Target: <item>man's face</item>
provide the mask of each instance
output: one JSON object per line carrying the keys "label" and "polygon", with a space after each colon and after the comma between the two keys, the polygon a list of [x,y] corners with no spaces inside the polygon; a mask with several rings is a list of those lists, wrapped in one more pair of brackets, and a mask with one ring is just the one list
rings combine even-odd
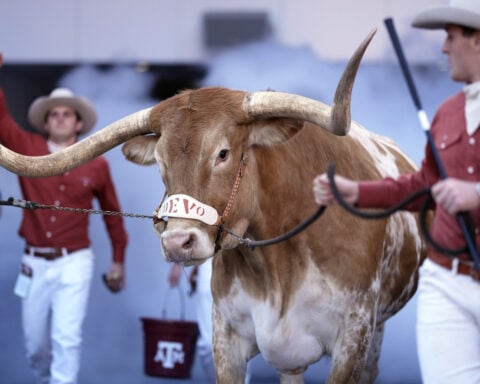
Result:
{"label": "man's face", "polygon": [[461,27],[453,25],[448,25],[446,28],[447,35],[443,47],[443,53],[447,54],[449,62],[451,78],[455,81],[463,82],[468,84],[480,80],[480,33],[476,32],[472,35],[464,35]]}
{"label": "man's face", "polygon": [[49,110],[45,121],[44,128],[52,140],[60,140],[62,141],[76,139],[84,124],[78,119],[76,112],[72,107],[66,106],[56,106]]}

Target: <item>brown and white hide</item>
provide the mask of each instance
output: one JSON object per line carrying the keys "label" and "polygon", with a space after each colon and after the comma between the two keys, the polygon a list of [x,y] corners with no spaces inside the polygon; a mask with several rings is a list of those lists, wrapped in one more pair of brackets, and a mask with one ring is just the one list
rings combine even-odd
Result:
{"label": "brown and white hide", "polygon": [[[210,257],[214,258],[212,283],[215,363],[218,383],[243,383],[246,362],[259,351],[268,363],[280,372],[285,382],[302,382],[300,375],[308,366],[327,355],[331,356],[332,366],[328,383],[373,383],[378,371],[377,366],[385,321],[399,310],[415,292],[418,266],[424,256],[425,245],[420,237],[415,216],[410,213],[399,213],[386,220],[367,221],[353,217],[338,207],[330,207],[310,228],[292,238],[278,244],[252,250],[238,242],[237,238],[223,231],[216,243],[217,228],[195,220],[170,217],[166,226],[161,222],[158,227],[165,257],[169,261],[195,265]],[[370,133],[354,122],[348,136],[335,136],[310,123],[294,119],[277,118],[245,122],[235,113],[243,92],[214,88],[185,92],[159,105],[153,112],[153,125],[161,127],[161,135],[156,139],[135,139],[125,145],[124,152],[130,157],[144,156],[145,141],[155,142],[155,158],[159,165],[168,194],[191,196],[222,213],[227,206],[242,158],[247,161],[236,196],[224,224],[235,234],[252,239],[268,239],[288,231],[316,210],[311,189],[312,178],[326,170],[329,162],[335,162],[338,173],[354,179],[374,179],[414,171],[414,166],[390,140]],[[288,375],[293,375],[296,380],[288,381]]]}

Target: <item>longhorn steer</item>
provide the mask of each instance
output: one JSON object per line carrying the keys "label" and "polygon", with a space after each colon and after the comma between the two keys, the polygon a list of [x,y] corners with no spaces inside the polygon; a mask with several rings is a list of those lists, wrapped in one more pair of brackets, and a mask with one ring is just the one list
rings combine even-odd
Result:
{"label": "longhorn steer", "polygon": [[[123,151],[129,160],[142,164],[158,163],[169,198],[158,215],[170,215],[168,223],[158,219],[154,226],[160,236],[165,260],[187,264],[198,264],[214,256],[212,284],[213,297],[214,349],[217,383],[243,383],[246,362],[260,352],[269,364],[277,369],[282,383],[301,383],[304,369],[327,354],[332,358],[328,383],[373,383],[378,372],[377,367],[385,321],[405,305],[416,289],[417,269],[424,256],[425,245],[419,235],[416,217],[406,212],[398,213],[386,220],[365,221],[352,217],[337,207],[329,207],[322,217],[303,232],[281,243],[251,250],[229,232],[218,230],[220,224],[237,235],[257,239],[271,238],[287,231],[316,210],[311,190],[313,176],[325,171],[329,162],[335,162],[339,173],[355,179],[371,179],[413,171],[414,166],[391,141],[369,132],[354,122],[350,125],[350,100],[353,81],[363,53],[372,37],[373,32],[357,50],[347,66],[338,86],[333,107],[300,96],[271,92],[248,93],[220,88],[207,88],[185,91],[151,108],[126,117],[62,152],[32,161],[0,147],[0,163],[14,172],[30,176],[45,176],[66,171],[126,141]],[[184,211],[196,207],[189,215],[180,211],[185,200]],[[205,220],[205,211],[211,212],[211,217]]]}

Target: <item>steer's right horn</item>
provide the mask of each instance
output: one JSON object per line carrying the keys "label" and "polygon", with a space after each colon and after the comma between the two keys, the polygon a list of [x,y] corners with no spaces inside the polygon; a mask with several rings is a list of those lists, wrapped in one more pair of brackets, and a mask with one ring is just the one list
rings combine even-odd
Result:
{"label": "steer's right horn", "polygon": [[106,152],[116,146],[136,136],[151,133],[149,120],[150,112],[154,107],[150,107],[123,118],[109,125],[103,129],[88,137],[63,150],[49,155],[41,156],[26,156],[16,153],[1,145],[0,146],[0,166],[1,166],[18,175],[30,177],[44,177],[56,175],[64,173]]}
{"label": "steer's right horn", "polygon": [[302,119],[313,123],[320,126],[337,135],[346,135],[349,131],[351,119],[350,114],[350,106],[352,89],[356,74],[362,58],[365,51],[377,30],[375,28],[364,40],[357,49],[349,61],[345,69],[337,87],[332,107],[318,101],[297,95],[279,92],[270,92],[266,91],[249,93],[245,96],[243,104],[243,109],[249,119],[259,119],[275,117],[284,117]]}

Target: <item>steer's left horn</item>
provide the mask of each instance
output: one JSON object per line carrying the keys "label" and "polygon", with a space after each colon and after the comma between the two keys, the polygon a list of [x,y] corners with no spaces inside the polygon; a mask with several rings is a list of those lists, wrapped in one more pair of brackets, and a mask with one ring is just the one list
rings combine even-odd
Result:
{"label": "steer's left horn", "polygon": [[272,117],[285,117],[302,119],[313,123],[320,126],[337,135],[346,135],[350,128],[351,117],[350,116],[350,109],[351,95],[356,74],[365,51],[377,30],[375,28],[364,40],[357,49],[349,61],[345,69],[337,87],[332,107],[318,101],[297,95],[279,92],[255,92],[246,94],[243,104],[243,108],[246,114],[249,119],[260,119]]}
{"label": "steer's left horn", "polygon": [[135,136],[151,133],[149,120],[151,108],[147,108],[123,118],[98,131],[92,135],[61,151],[49,155],[41,156],[26,156],[16,153],[1,145],[0,146],[0,166],[1,166],[18,175],[30,177],[46,177],[61,174],[70,170],[106,152],[116,146]]}

